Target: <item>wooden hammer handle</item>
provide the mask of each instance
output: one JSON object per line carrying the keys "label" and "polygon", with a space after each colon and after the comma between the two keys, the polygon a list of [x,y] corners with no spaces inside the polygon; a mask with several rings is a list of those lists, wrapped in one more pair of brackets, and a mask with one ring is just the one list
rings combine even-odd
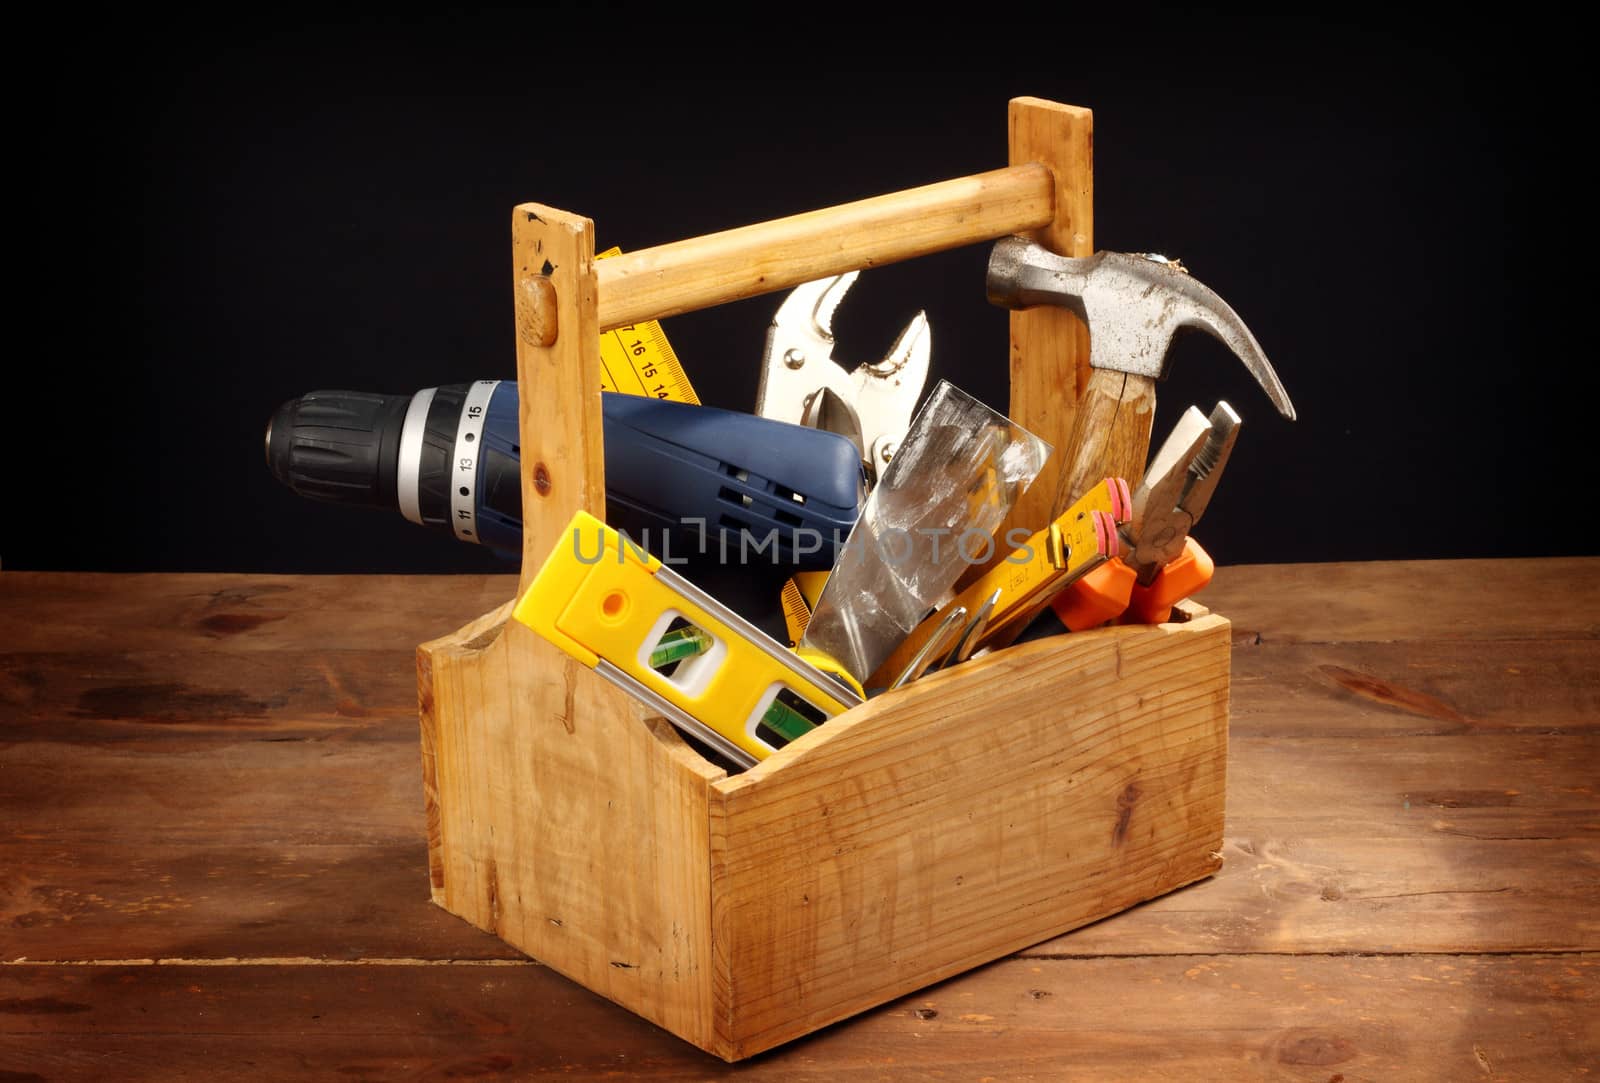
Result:
{"label": "wooden hammer handle", "polygon": [[1104,369],[1092,369],[1075,418],[1072,433],[1065,448],[1059,453],[1064,456],[1051,518],[1059,517],[1097,483],[1108,477],[1121,477],[1133,488],[1142,480],[1148,454],[1155,408],[1155,384],[1151,378]]}

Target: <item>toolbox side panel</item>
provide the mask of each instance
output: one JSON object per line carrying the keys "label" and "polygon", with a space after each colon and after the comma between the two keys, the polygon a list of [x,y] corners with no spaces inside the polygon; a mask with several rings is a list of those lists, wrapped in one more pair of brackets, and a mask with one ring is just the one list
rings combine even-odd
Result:
{"label": "toolbox side panel", "polygon": [[[418,649],[418,676],[433,900],[594,991],[695,1043],[705,1044],[709,1029],[708,783],[722,777],[662,722],[646,722],[635,701],[509,615],[510,605]],[[513,257],[524,549],[518,597],[522,596],[549,554],[573,543],[566,525],[580,509],[604,516],[604,464],[592,221],[539,204],[522,204],[512,214]]]}
{"label": "toolbox side panel", "polygon": [[1206,614],[1186,624],[1104,629],[1024,644],[929,677],[831,721],[746,773],[712,784],[712,901],[716,932],[713,1011],[720,1038],[741,1058],[1209,875],[1220,867],[1224,816],[1229,677],[1229,623]]}
{"label": "toolbox side panel", "polygon": [[507,615],[507,606],[493,625],[482,621],[419,648],[419,679],[433,901],[590,989],[704,1047],[710,1035],[710,896],[707,869],[708,785],[724,773],[708,765],[662,720],[647,721],[626,695]]}

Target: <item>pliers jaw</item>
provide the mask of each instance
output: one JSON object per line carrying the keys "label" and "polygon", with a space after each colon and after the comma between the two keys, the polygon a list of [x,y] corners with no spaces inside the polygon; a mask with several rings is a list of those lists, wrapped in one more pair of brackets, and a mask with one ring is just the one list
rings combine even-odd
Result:
{"label": "pliers jaw", "polygon": [[1209,418],[1192,406],[1188,408],[1153,459],[1133,498],[1133,515],[1124,534],[1124,561],[1136,571],[1140,584],[1148,584],[1163,566],[1182,555],[1187,537],[1203,514],[1234,446],[1241,419],[1226,401],[1218,401]]}
{"label": "pliers jaw", "polygon": [[873,484],[904,438],[927,378],[931,348],[931,335],[925,313],[913,318],[881,361],[865,363],[848,372],[834,360],[833,313],[860,273],[855,271],[803,284],[792,291],[778,309],[769,328],[755,411],[761,416],[836,432],[852,440],[860,452],[869,482]]}
{"label": "pliers jaw", "polygon": [[882,361],[859,365],[851,375],[856,387],[857,410],[864,416],[861,444],[870,474],[875,477],[885,469],[904,438],[927,378],[931,351],[931,330],[925,313],[919,311],[902,331]]}

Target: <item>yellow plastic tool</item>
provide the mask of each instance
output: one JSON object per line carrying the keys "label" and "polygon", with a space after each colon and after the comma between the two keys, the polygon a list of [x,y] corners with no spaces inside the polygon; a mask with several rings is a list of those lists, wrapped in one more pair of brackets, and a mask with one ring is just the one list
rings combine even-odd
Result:
{"label": "yellow plastic tool", "polygon": [[784,584],[781,597],[782,609],[791,648],[796,646],[803,637],[813,611],[829,573],[825,571],[795,572]]}
{"label": "yellow plastic tool", "polygon": [[[1108,478],[1090,490],[1047,528],[1040,531],[961,592],[948,606],[964,606],[972,613],[996,590],[1001,592],[976,647],[1009,644],[1032,617],[1037,615],[1055,593],[1118,552],[1117,523],[1126,521],[1132,510],[1127,484],[1122,478]],[[925,619],[868,680],[867,687],[884,687],[900,672],[937,628],[942,611]]]}
{"label": "yellow plastic tool", "polygon": [[[804,658],[784,647],[588,513],[578,512],[514,609],[514,617],[572,656],[626,690],[740,766],[750,766],[803,733],[863,701],[859,686],[847,687]],[[703,633],[713,641],[709,647],[656,668],[650,661],[666,657],[659,648],[685,639],[685,628]]]}

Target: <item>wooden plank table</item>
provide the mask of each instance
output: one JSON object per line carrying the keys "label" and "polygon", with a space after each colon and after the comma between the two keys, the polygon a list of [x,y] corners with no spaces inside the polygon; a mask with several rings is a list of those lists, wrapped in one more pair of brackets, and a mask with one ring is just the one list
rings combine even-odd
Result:
{"label": "wooden plank table", "polygon": [[1600,1078],[1600,558],[1223,567],[1202,600],[1234,621],[1235,642],[1226,864],[1217,877],[923,991],[737,1066],[727,1066],[548,970],[428,903],[413,664],[414,644],[452,629],[510,597],[513,577],[309,577],[0,573],[0,1080],[237,1078],[304,1079],[648,1076],[801,1080],[1038,1079],[1542,1080]]}

